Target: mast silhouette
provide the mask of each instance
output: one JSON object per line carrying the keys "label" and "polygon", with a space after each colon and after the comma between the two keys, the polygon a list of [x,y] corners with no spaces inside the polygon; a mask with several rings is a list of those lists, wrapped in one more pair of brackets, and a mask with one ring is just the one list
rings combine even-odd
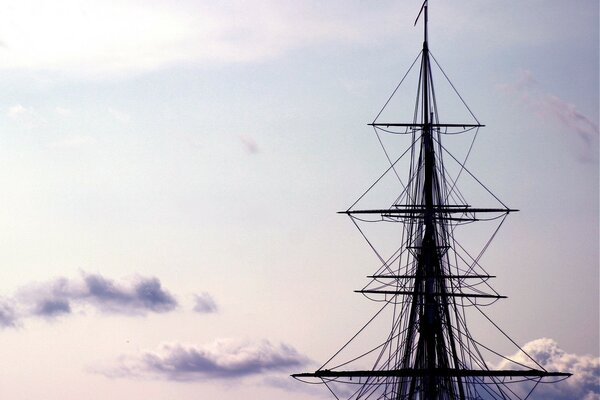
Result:
{"label": "mast silhouette", "polygon": [[[455,251],[454,229],[458,224],[480,220],[480,215],[490,214],[504,218],[510,213],[518,210],[508,208],[502,202],[500,207],[474,208],[464,202],[453,201],[456,181],[449,185],[443,165],[441,135],[451,129],[473,130],[483,127],[475,117],[475,123],[444,124],[439,121],[435,96],[428,39],[428,2],[424,1],[415,24],[422,15],[424,27],[415,119],[408,123],[372,122],[374,128],[403,128],[413,135],[412,151],[414,155],[408,183],[403,192],[403,202],[394,202],[391,207],[380,209],[349,209],[343,212],[352,218],[375,215],[385,221],[402,222],[405,227],[405,244],[406,263],[400,266],[400,254],[386,260],[376,274],[369,276],[377,285],[356,291],[368,296],[383,296],[386,302],[394,307],[392,329],[384,343],[369,352],[379,351],[372,369],[341,369],[351,362],[344,362],[333,368],[326,368],[327,363],[313,373],[293,374],[296,379],[319,378],[338,399],[334,385],[340,383],[352,384],[356,388],[348,398],[352,400],[364,399],[415,400],[520,399],[520,394],[508,387],[506,378],[526,378],[539,383],[542,378],[564,379],[571,374],[547,371],[534,360],[535,368],[514,362],[515,368],[495,370],[489,368],[478,349],[478,344],[469,333],[465,320],[465,301],[480,310],[475,301],[481,299],[497,300],[505,297],[493,292],[467,290],[475,286],[465,283],[468,279],[484,282],[493,277],[486,273],[476,273],[477,261],[462,270],[450,260],[449,251]],[[392,262],[398,262],[398,269],[392,268]]]}

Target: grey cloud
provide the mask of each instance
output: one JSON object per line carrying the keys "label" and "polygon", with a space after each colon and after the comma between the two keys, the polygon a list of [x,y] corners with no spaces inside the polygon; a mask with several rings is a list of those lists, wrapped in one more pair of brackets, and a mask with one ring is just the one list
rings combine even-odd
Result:
{"label": "grey cloud", "polygon": [[150,279],[144,279],[137,282],[134,288],[136,301],[146,309],[156,312],[166,312],[174,309],[177,305],[177,303],[173,296],[162,288],[160,281],[156,278],[152,278]]}
{"label": "grey cloud", "polygon": [[117,288],[114,282],[99,275],[88,275],[84,277],[85,286],[87,290],[80,296],[87,297],[97,301],[101,305],[109,305],[112,303],[126,303],[131,301],[131,295],[127,293],[125,289]]}
{"label": "grey cloud", "polygon": [[17,303],[26,309],[25,314],[29,314],[51,318],[63,314],[70,314],[71,308],[69,298],[72,297],[70,293],[70,282],[64,278],[59,278],[49,282],[32,284],[24,288],[20,289],[16,297]]}
{"label": "grey cloud", "polygon": [[44,300],[38,303],[36,306],[34,313],[41,316],[52,317],[63,314],[71,314],[71,309],[69,301],[62,299],[51,299],[49,300]]}
{"label": "grey cloud", "polygon": [[85,287],[83,292],[79,294],[79,298],[88,300],[104,311],[120,313],[143,313],[148,311],[157,312],[165,312],[173,310],[178,304],[173,296],[162,288],[160,281],[156,278],[139,278],[129,287],[122,285],[118,285],[113,281],[98,275],[86,275],[84,278]]}
{"label": "grey cloud", "polygon": [[131,315],[143,315],[150,312],[159,313],[171,311],[178,306],[176,299],[166,290],[162,286],[160,281],[154,277],[137,277],[128,282],[123,283],[115,281],[98,274],[83,274],[80,279],[59,278],[46,282],[30,284],[20,289],[12,301],[13,307],[6,303],[0,303],[0,326],[13,326],[17,315],[43,317],[52,319],[64,315],[72,314],[73,309],[91,307],[106,313],[115,313]]}
{"label": "grey cloud", "polygon": [[[529,354],[545,368],[549,371],[569,372],[573,374],[570,378],[558,383],[539,384],[531,398],[549,400],[571,400],[575,399],[588,400],[600,400],[600,387],[598,383],[600,379],[600,359],[589,355],[580,355],[568,353],[561,349],[555,340],[542,338],[530,342],[523,346],[523,350]],[[518,353],[509,358],[530,366],[530,361],[523,353]],[[516,387],[520,394],[526,395],[528,389],[524,387]],[[499,368],[508,367],[508,362],[500,363]]]}
{"label": "grey cloud", "polygon": [[261,374],[271,371],[281,371],[301,366],[307,363],[308,359],[296,351],[293,347],[284,344],[274,345],[266,340],[255,342],[243,342],[232,340],[220,340],[204,346],[188,346],[180,344],[171,344],[163,345],[158,352],[147,352],[134,357],[121,357],[119,367],[103,372],[106,376],[117,377],[145,377],[150,378],[159,377],[163,379],[177,381],[198,381],[217,378],[221,379],[238,378]]}
{"label": "grey cloud", "polygon": [[201,313],[213,313],[217,311],[217,306],[213,298],[208,293],[204,292],[198,295],[195,295],[195,300],[194,311]]}
{"label": "grey cloud", "polygon": [[0,298],[0,328],[12,327],[16,327],[18,323],[18,317],[15,309],[13,305],[9,300]]}

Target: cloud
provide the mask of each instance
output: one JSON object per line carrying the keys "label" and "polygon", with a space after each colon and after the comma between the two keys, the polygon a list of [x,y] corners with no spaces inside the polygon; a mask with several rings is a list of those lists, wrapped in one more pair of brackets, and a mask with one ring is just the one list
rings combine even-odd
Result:
{"label": "cloud", "polygon": [[[523,350],[542,365],[548,371],[568,372],[573,374],[570,378],[558,383],[541,383],[535,390],[532,398],[548,400],[571,400],[575,399],[588,400],[600,400],[600,387],[598,383],[600,379],[600,358],[587,355],[580,355],[568,353],[561,349],[555,340],[542,338],[529,342],[523,346]],[[531,365],[531,361],[522,353],[518,353],[508,358],[527,365]],[[510,368],[509,361],[501,362],[498,368]],[[527,393],[527,388],[518,386],[517,390],[523,395]]]}
{"label": "cloud", "polygon": [[558,121],[565,127],[577,133],[580,138],[588,145],[592,144],[593,139],[598,137],[599,133],[598,125],[586,116],[579,112],[574,105],[567,103],[558,97],[553,95],[546,95],[541,103],[539,107],[542,117],[546,116],[554,118]]}
{"label": "cloud", "polygon": [[285,344],[273,345],[267,340],[253,342],[228,339],[222,339],[203,346],[194,346],[178,344],[164,344],[155,352],[145,352],[136,356],[124,356],[120,358],[117,367],[97,371],[107,376],[114,377],[140,377],[152,379],[157,377],[168,380],[177,381],[202,381],[208,379],[237,379],[266,373],[274,371],[284,371],[301,366],[307,363],[308,359],[299,353],[292,347]]}
{"label": "cloud", "polygon": [[210,294],[204,292],[198,295],[195,295],[195,300],[194,311],[201,313],[213,313],[217,311],[217,306],[214,300]]}
{"label": "cloud", "polygon": [[16,327],[18,322],[18,318],[14,306],[10,300],[2,298],[0,298],[0,328],[12,327]]}
{"label": "cloud", "polygon": [[24,116],[33,115],[34,113],[32,108],[26,108],[20,104],[15,105],[8,108],[7,115],[11,118],[16,119],[24,117]]}
{"label": "cloud", "polygon": [[156,312],[166,312],[175,308],[177,303],[173,296],[162,288],[160,281],[156,278],[138,278],[130,285],[121,285],[117,284],[113,281],[96,274],[84,276],[84,288],[82,292],[76,295],[76,298],[89,301],[102,311],[129,314],[133,314],[144,313],[149,311]]}
{"label": "cloud", "polygon": [[19,289],[14,301],[21,310],[18,312],[23,316],[39,316],[48,318],[52,318],[64,314],[69,314],[72,312],[70,301],[73,297],[71,290],[72,283],[65,278],[58,278],[51,281],[43,283],[35,283]]}
{"label": "cloud", "polygon": [[35,127],[38,123],[42,121],[40,117],[35,110],[31,107],[25,107],[19,103],[8,108],[6,114],[10,119],[16,122],[24,127],[28,129]]}
{"label": "cloud", "polygon": [[49,317],[53,317],[62,314],[71,314],[71,307],[69,301],[60,299],[52,300],[44,300],[38,303],[34,311],[34,314]]}
{"label": "cloud", "polygon": [[7,305],[0,304],[0,325],[11,326],[10,321],[16,321],[16,316],[27,317],[43,317],[49,319],[53,319],[60,316],[72,314],[75,308],[80,310],[90,307],[104,313],[112,313],[130,315],[144,315],[151,312],[156,313],[162,313],[174,310],[178,304],[175,298],[166,290],[162,286],[159,280],[153,277],[136,277],[125,283],[119,283],[98,274],[85,274],[79,279],[69,279],[62,277],[47,282],[31,284],[19,289],[12,302],[17,306],[11,308]]}
{"label": "cloud", "polygon": [[[177,1],[155,0],[148,2],[129,0],[110,2],[99,0],[21,0],[10,2],[0,15],[0,69],[14,69],[59,72],[70,75],[98,77],[149,71],[176,65],[262,62],[296,50],[324,45],[360,44],[378,46],[388,38],[397,38],[407,31],[416,29],[410,26],[420,4],[409,2],[362,2],[305,0],[301,1],[264,0],[257,2],[240,0],[218,1]],[[446,36],[455,37],[466,32],[485,47],[521,45],[537,46],[541,44],[573,42],[588,34],[587,24],[569,24],[570,30],[557,30],[549,16],[567,17],[567,21],[581,21],[581,14],[590,14],[589,8],[579,7],[581,13],[564,13],[563,6],[545,6],[546,23],[531,24],[531,14],[526,12],[515,15],[510,7],[500,5],[481,7],[467,4],[459,10],[450,3],[439,2],[432,16],[443,26]],[[506,20],[511,20],[511,29],[506,29]],[[404,19],[407,24],[398,24],[398,19]],[[489,18],[490,10],[497,17]]]}
{"label": "cloud", "polygon": [[566,133],[575,134],[577,137],[582,150],[581,158],[585,161],[590,161],[593,157],[593,152],[597,145],[599,134],[599,128],[597,124],[588,117],[577,110],[576,106],[567,102],[555,95],[545,92],[529,70],[524,70],[519,72],[519,77],[514,83],[498,85],[498,89],[505,93],[514,97],[522,104],[531,110],[543,121],[554,121]]}
{"label": "cloud", "polygon": [[258,145],[252,137],[244,135],[243,134],[240,138],[240,139],[244,147],[244,148],[248,154],[257,154],[259,151]]}
{"label": "cloud", "polygon": [[[390,6],[363,7],[344,4],[344,13],[340,13],[340,2],[323,3],[315,0],[300,2],[265,0],[259,3],[236,0],[225,2],[195,1],[180,2],[154,1],[149,4],[132,0],[109,2],[98,0],[57,0],[50,3],[39,0],[21,0],[4,9],[0,17],[0,36],[4,45],[0,47],[0,69],[23,69],[65,72],[82,76],[108,75],[153,70],[173,65],[257,62],[276,57],[294,49],[326,43],[364,42],[390,33],[385,28],[398,30],[398,24],[379,24],[379,29],[372,31],[373,22],[390,21],[403,12]],[[393,6],[397,8],[407,8],[414,12],[414,6]]]}

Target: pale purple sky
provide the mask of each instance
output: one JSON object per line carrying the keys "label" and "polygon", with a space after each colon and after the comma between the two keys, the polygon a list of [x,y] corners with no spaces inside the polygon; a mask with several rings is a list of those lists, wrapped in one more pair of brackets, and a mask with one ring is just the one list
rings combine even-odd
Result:
{"label": "pale purple sky", "polygon": [[[2,188],[0,219],[0,324],[1,328],[0,397],[12,400],[53,399],[315,399],[328,398],[326,389],[298,386],[287,375],[319,367],[378,309],[355,293],[378,264],[350,222],[334,212],[347,208],[388,165],[366,122],[370,123],[421,48],[421,28],[412,26],[421,1],[125,1],[118,2],[61,0],[50,2],[22,0],[4,2],[0,18],[0,181]],[[598,247],[598,1],[430,1],[430,47],[485,128],[480,134],[469,167],[510,206],[522,210],[510,217],[482,263],[497,278],[493,287],[510,298],[490,308],[490,315],[520,344],[548,360],[547,366],[583,372],[557,389],[539,395],[558,400],[600,398],[597,385],[599,360]],[[473,332],[487,335],[487,327],[474,321]],[[513,349],[493,343],[509,355]]]}

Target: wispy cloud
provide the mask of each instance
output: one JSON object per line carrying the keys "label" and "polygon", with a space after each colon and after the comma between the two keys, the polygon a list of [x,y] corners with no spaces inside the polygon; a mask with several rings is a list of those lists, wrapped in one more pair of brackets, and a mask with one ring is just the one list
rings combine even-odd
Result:
{"label": "wispy cloud", "polygon": [[566,128],[578,134],[579,138],[584,141],[586,145],[591,145],[594,139],[598,138],[599,132],[598,125],[586,116],[579,112],[573,104],[567,103],[558,97],[553,95],[547,95],[541,103],[540,110],[542,117],[550,117],[555,119],[561,123]]}
{"label": "wispy cloud", "polygon": [[177,381],[202,381],[208,379],[236,379],[276,371],[286,371],[291,368],[299,367],[307,363],[308,359],[299,353],[291,346],[284,344],[275,345],[267,340],[263,340],[254,342],[229,339],[222,339],[203,346],[195,346],[179,344],[164,344],[156,352],[145,352],[141,354],[132,356],[122,356],[115,367],[96,371],[111,377],[132,377],[153,379],[157,377],[168,380]]}
{"label": "wispy cloud", "polygon": [[[537,398],[548,400],[571,400],[575,399],[588,400],[600,400],[600,387],[598,383],[600,379],[600,358],[587,355],[580,355],[568,353],[561,349],[555,340],[542,338],[527,343],[523,346],[523,350],[530,355],[546,369],[550,371],[568,372],[573,374],[570,378],[558,383],[538,385],[534,393]],[[531,361],[524,353],[520,352],[508,358],[526,365],[532,365]],[[497,367],[501,369],[512,366],[506,360]],[[524,386],[515,389],[524,395],[529,391]]]}
{"label": "wispy cloud", "polygon": [[583,161],[589,161],[593,158],[599,135],[599,128],[596,122],[591,119],[577,110],[576,106],[567,102],[556,96],[545,91],[529,70],[521,70],[516,81],[512,83],[498,85],[498,88],[505,93],[516,98],[519,102],[531,110],[543,121],[554,121],[564,132],[577,137],[582,152],[581,157]]}
{"label": "wispy cloud", "polygon": [[204,292],[194,296],[195,300],[194,311],[200,313],[213,313],[217,311],[217,304],[209,293]]}

